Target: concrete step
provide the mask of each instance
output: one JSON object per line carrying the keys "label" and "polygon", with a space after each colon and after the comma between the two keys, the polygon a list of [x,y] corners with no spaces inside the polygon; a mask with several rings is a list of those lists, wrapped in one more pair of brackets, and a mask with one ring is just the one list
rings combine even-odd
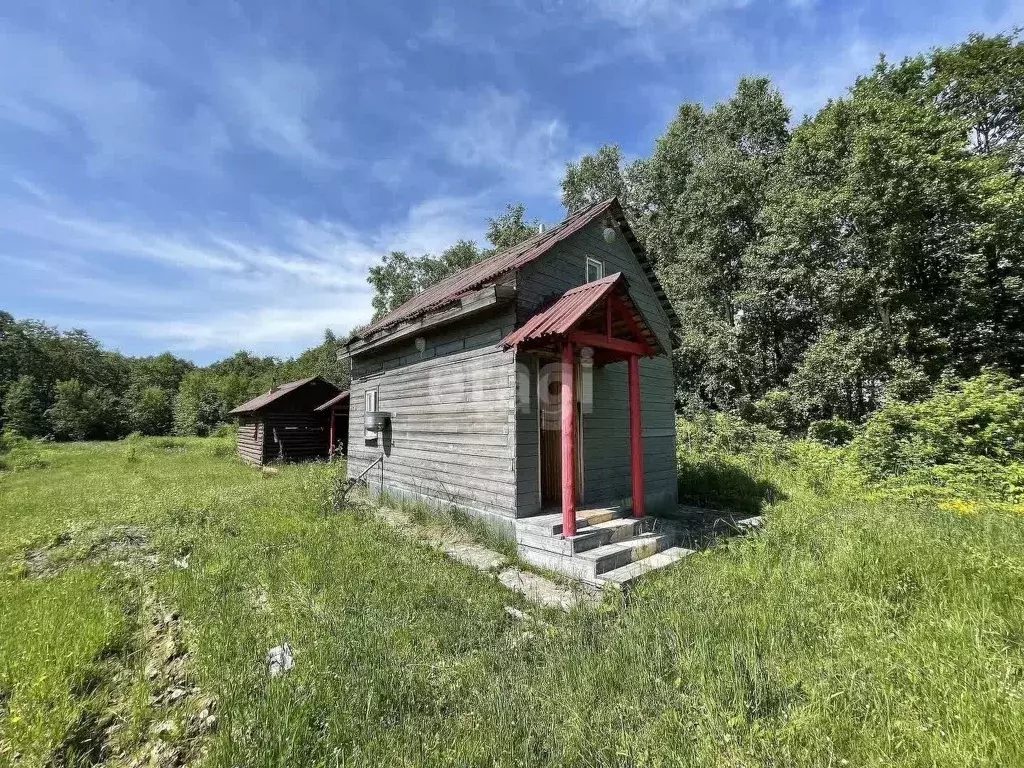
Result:
{"label": "concrete step", "polygon": [[559,554],[569,554],[582,552],[607,544],[625,541],[641,533],[655,530],[656,520],[650,517],[640,518],[625,517],[611,519],[589,525],[581,529],[574,537],[563,537],[558,534],[541,533],[537,528],[516,527],[516,543]]}
{"label": "concrete step", "polygon": [[674,546],[677,536],[673,533],[643,532],[622,541],[604,544],[581,552],[555,552],[520,543],[517,551],[523,560],[536,566],[565,574],[592,584],[603,585],[602,574],[643,559]]}
{"label": "concrete step", "polygon": [[592,574],[597,577],[606,572],[648,557],[676,545],[676,536],[670,533],[646,532],[635,536],[625,541],[607,544],[578,554],[574,558],[593,564]]}
{"label": "concrete step", "polygon": [[[516,521],[516,527],[534,533],[545,535],[560,535],[562,531],[562,513],[550,513],[520,519]],[[610,507],[581,510],[576,511],[576,525],[578,534],[584,528],[610,520],[629,516],[631,511],[628,507]]]}
{"label": "concrete step", "polygon": [[627,586],[643,575],[668,566],[696,552],[695,550],[678,547],[672,547],[646,558],[639,560],[604,573],[601,577],[604,581],[621,587]]}

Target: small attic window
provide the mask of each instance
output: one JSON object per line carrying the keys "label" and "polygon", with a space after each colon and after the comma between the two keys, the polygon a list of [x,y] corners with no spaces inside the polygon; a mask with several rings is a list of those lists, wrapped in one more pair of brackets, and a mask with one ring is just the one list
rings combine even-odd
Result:
{"label": "small attic window", "polygon": [[586,256],[585,281],[587,283],[602,279],[605,275],[603,262],[590,256]]}

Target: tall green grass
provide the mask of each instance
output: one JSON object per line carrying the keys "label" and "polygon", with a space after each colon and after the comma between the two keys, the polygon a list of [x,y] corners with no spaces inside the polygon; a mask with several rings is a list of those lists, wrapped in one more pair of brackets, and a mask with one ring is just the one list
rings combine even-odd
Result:
{"label": "tall green grass", "polygon": [[[217,701],[218,727],[206,737],[205,766],[403,765],[837,765],[1016,765],[1024,758],[1024,518],[989,509],[966,515],[925,502],[847,493],[851,479],[760,449],[704,456],[732,466],[726,483],[694,459],[687,472],[709,479],[702,494],[724,506],[739,503],[766,515],[763,531],[692,557],[663,573],[649,577],[628,597],[566,615],[529,606],[486,576],[403,539],[369,517],[330,513],[331,465],[287,466],[270,475],[245,467],[217,440],[144,440],[130,453],[124,443],[43,447],[45,467],[0,475],[0,513],[7,524],[0,553],[12,566],[1,582],[0,687],[0,763],[20,751],[20,764],[46,765],[93,712],[118,705],[117,667],[138,673],[138,603],[127,593],[147,586],[184,619],[192,682]],[[128,571],[105,560],[112,527],[143,531],[160,564]],[[296,649],[296,668],[279,679],[266,676],[264,653],[284,641]],[[24,554],[48,547],[65,555],[55,572],[39,577],[24,567]],[[544,621],[521,622],[504,611],[511,604]],[[174,568],[173,559],[188,552],[188,569]],[[78,680],[98,677],[85,695]]]}

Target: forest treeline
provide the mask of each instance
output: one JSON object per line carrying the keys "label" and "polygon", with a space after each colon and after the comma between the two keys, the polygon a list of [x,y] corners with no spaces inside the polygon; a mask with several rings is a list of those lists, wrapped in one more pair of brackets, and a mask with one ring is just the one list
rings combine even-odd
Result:
{"label": "forest treeline", "polygon": [[[613,143],[567,165],[560,196],[567,213],[616,194],[681,320],[674,357],[680,411],[729,411],[788,434],[831,433],[864,421],[888,402],[916,402],[943,386],[993,369],[1018,378],[1024,369],[1024,44],[1016,33],[973,37],[893,64],[883,61],[814,114],[794,124],[783,94],[766,78],[744,78],[729,99],[710,108],[684,102],[647,155],[627,160]],[[241,352],[203,368],[169,354],[133,359],[104,349],[84,331],[65,332],[0,313],[0,392],[5,426],[29,436],[48,435],[64,439],[115,437],[131,432],[205,434],[224,421],[231,407],[279,382],[319,374],[343,386],[348,378],[329,330],[323,344],[286,361]],[[462,240],[437,256],[390,252],[368,273],[377,318],[431,284],[537,231],[519,203],[488,222],[486,247]]]}
{"label": "forest treeline", "polygon": [[838,418],[860,423],[888,398],[919,399],[939,380],[970,377],[989,367],[1017,376],[1024,368],[1024,46],[1017,35],[977,37],[891,65],[884,60],[840,97],[791,129],[784,97],[765,79],[743,79],[731,99],[708,110],[696,104],[683,104],[648,156],[624,163],[616,146],[606,146],[570,165],[562,183],[562,202],[569,211],[613,193],[621,198],[683,323],[675,356],[680,405],[733,410],[777,428],[799,433],[816,421]]}
{"label": "forest treeline", "polygon": [[[617,195],[682,322],[674,355],[678,405],[682,411],[727,410],[792,434],[827,420],[861,423],[889,399],[912,401],[926,396],[937,383],[972,377],[991,367],[1018,377],[1024,369],[1024,50],[1017,32],[994,36],[973,35],[963,43],[890,64],[883,60],[842,95],[794,126],[783,95],[765,78],[743,78],[731,98],[708,109],[697,103],[683,103],[648,155],[626,161],[617,145],[608,144],[568,165],[560,186],[565,212]],[[402,298],[447,275],[441,260],[390,253],[384,264],[405,268],[371,274],[378,314],[391,310],[395,293]],[[507,231],[525,236],[533,231],[517,205],[508,210],[520,223]],[[461,267],[472,244],[461,243]]]}
{"label": "forest treeline", "polygon": [[34,320],[18,320],[0,310],[0,386],[3,427],[25,437],[51,437],[58,440],[115,439],[136,431],[148,435],[206,435],[228,421],[230,409],[279,383],[319,375],[344,388],[348,382],[348,365],[337,360],[337,341],[329,329],[322,343],[289,360],[259,356],[243,351],[203,367],[168,353],[146,357],[131,357],[106,349],[83,329],[64,331]]}

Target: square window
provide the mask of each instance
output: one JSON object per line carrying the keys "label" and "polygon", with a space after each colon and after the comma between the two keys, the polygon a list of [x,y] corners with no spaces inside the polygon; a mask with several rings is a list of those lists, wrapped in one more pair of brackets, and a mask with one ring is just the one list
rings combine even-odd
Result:
{"label": "square window", "polygon": [[592,282],[604,278],[604,263],[592,257],[588,256],[586,259],[586,267],[585,282]]}

